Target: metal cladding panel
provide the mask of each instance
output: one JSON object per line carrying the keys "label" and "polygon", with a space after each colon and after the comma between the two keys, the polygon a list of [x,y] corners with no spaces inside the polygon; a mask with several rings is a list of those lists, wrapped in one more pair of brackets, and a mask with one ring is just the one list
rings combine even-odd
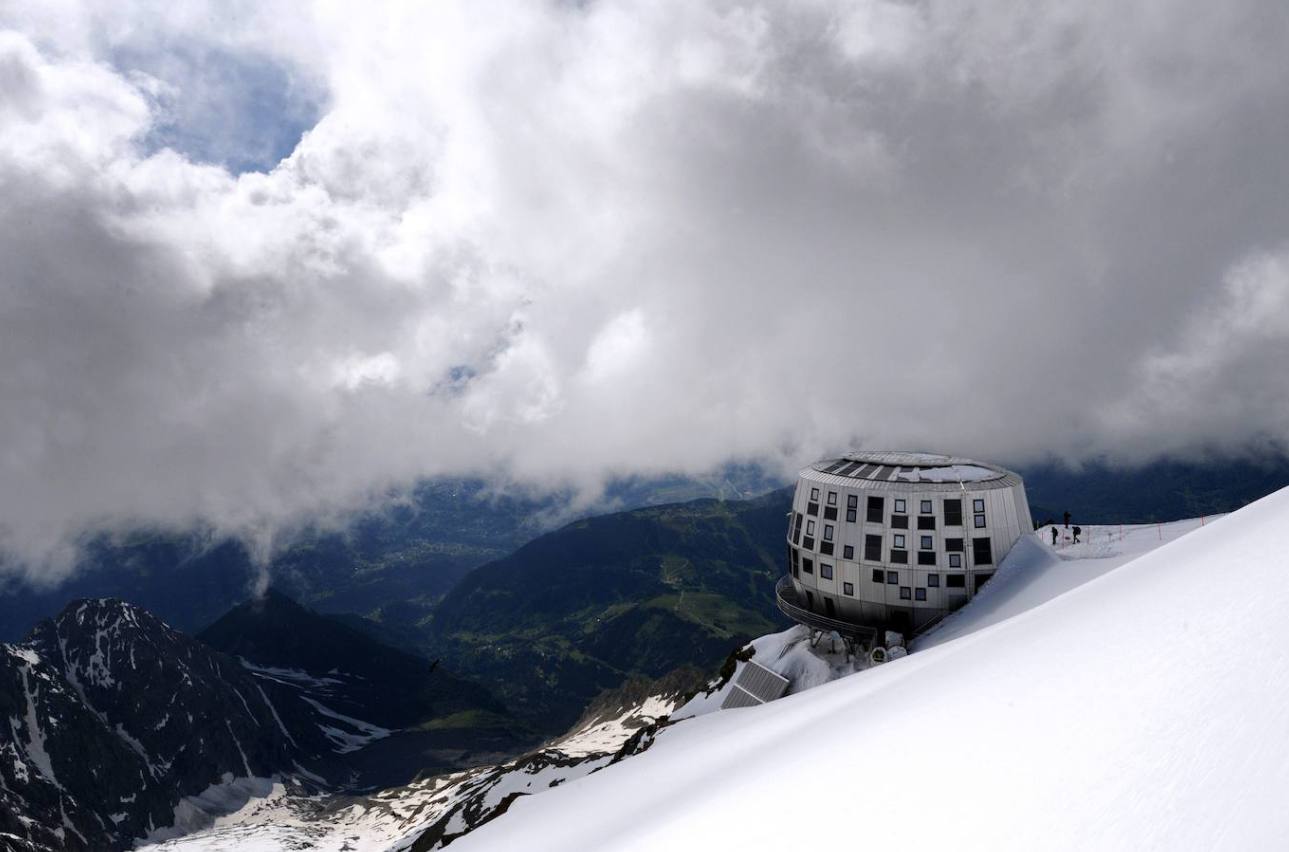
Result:
{"label": "metal cladding panel", "polygon": [[789,682],[786,678],[753,661],[748,661],[743,667],[735,681],[735,685],[742,688],[762,702],[772,701],[782,696],[786,690]]}
{"label": "metal cladding panel", "polygon": [[758,706],[764,702],[739,687],[735,684],[731,689],[722,703],[720,709],[733,709],[737,708]]}

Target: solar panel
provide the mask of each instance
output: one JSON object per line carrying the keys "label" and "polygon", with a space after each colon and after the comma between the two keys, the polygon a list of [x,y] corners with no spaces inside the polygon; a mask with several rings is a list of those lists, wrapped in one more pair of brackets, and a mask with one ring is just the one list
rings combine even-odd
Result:
{"label": "solar panel", "polygon": [[753,661],[748,661],[741,669],[733,684],[731,689],[722,703],[721,709],[753,706],[775,700],[783,695],[790,683],[787,679],[767,668]]}

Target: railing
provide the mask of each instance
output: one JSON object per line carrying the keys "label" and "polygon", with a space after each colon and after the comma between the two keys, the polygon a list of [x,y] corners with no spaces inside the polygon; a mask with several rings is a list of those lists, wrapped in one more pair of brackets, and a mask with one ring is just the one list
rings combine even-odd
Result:
{"label": "railing", "polygon": [[790,575],[783,575],[775,586],[776,603],[780,611],[789,618],[814,629],[827,632],[834,631],[844,637],[854,638],[870,642],[877,638],[878,628],[816,613],[802,606]]}

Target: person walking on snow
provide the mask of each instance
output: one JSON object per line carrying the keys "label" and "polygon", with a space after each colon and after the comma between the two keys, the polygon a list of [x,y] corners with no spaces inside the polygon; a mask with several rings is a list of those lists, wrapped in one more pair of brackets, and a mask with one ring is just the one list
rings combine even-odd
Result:
{"label": "person walking on snow", "polygon": [[1075,526],[1072,531],[1073,533],[1073,543],[1079,543],[1079,537],[1081,533],[1081,527]]}
{"label": "person walking on snow", "polygon": [[1058,535],[1058,529],[1054,524],[1051,529],[1052,546],[1056,546]]}

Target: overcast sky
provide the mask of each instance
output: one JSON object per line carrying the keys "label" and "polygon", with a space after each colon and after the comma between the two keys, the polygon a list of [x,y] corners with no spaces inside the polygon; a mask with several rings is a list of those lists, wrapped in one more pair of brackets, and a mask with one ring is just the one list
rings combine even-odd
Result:
{"label": "overcast sky", "polygon": [[25,571],[50,576],[69,564],[70,544],[83,530],[203,521],[243,535],[351,506],[426,475],[474,473],[513,482],[594,488],[611,475],[707,469],[731,459],[761,459],[784,470],[845,447],[935,449],[1021,464],[1051,455],[1136,462],[1166,453],[1280,451],[1289,429],[1289,5],[1267,2],[675,2],[330,4],[9,1],[0,5],[0,544]]}

